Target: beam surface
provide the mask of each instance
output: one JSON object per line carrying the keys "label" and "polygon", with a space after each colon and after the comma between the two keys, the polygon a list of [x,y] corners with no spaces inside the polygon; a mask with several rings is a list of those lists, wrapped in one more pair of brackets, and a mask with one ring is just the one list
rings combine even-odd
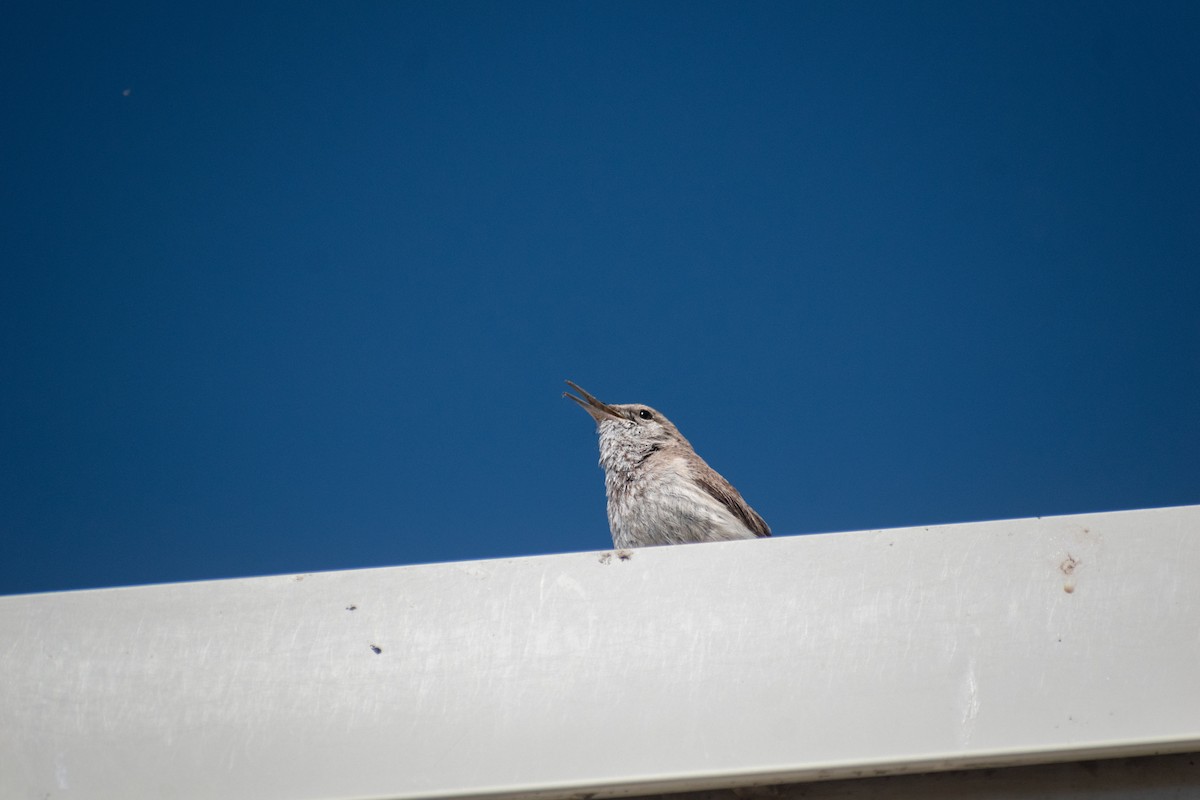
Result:
{"label": "beam surface", "polygon": [[613,796],[1200,750],[1200,506],[539,557],[20,596],[0,597],[0,797],[295,799]]}

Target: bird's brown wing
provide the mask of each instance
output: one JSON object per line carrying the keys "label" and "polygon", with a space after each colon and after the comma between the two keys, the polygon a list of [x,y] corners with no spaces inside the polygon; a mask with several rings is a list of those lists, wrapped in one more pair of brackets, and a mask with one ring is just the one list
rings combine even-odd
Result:
{"label": "bird's brown wing", "polygon": [[771,535],[768,525],[745,501],[737,490],[715,470],[709,469],[693,470],[693,476],[696,481],[708,494],[721,503],[752,532],[759,537],[766,537]]}

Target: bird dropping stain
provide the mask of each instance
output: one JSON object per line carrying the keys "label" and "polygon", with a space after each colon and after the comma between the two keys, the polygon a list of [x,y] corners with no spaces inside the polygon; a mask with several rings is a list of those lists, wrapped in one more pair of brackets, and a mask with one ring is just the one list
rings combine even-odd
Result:
{"label": "bird dropping stain", "polygon": [[1074,593],[1076,587],[1074,575],[1077,569],[1082,562],[1067,552],[1067,558],[1059,564],[1059,570],[1067,578],[1063,585],[1063,591],[1068,594]]}

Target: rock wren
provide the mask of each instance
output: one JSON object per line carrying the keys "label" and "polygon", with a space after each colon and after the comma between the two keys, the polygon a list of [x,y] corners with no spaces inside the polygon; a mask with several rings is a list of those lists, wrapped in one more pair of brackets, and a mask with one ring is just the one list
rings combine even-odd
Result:
{"label": "rock wren", "polygon": [[596,420],[600,452],[600,464],[605,472],[607,510],[614,547],[621,548],[753,538],[771,536],[766,522],[747,504],[736,489],[701,458],[674,425],[659,412],[642,404],[609,405],[604,403],[571,381],[566,381],[581,397],[565,392],[563,396],[576,402]]}

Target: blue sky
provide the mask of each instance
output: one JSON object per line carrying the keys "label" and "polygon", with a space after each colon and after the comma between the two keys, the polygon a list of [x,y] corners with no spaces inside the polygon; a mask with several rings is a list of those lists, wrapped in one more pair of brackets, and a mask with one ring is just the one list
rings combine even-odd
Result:
{"label": "blue sky", "polygon": [[7,96],[0,124],[4,270],[0,293],[0,594],[602,549],[610,545],[593,426],[581,410],[559,396],[568,377],[609,402],[646,402],[666,413],[781,535],[1200,503],[1200,5],[1193,3],[552,3],[464,3],[29,5],[9,13],[0,40]]}

